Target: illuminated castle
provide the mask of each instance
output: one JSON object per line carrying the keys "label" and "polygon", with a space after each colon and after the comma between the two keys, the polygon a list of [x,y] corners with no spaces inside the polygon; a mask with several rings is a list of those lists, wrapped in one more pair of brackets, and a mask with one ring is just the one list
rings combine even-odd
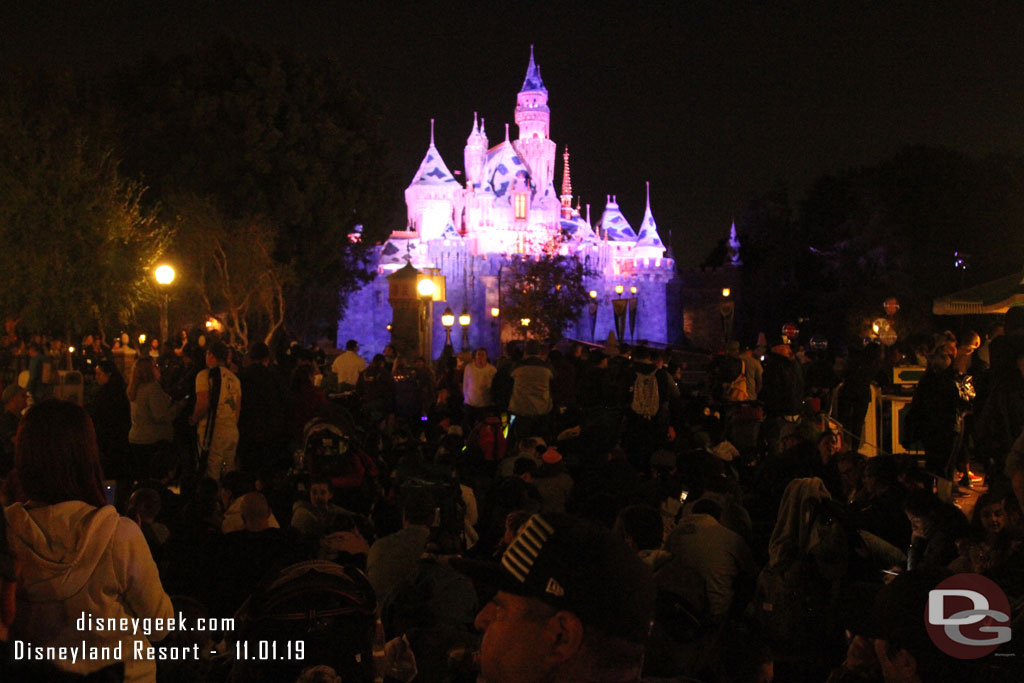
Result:
{"label": "illuminated castle", "polygon": [[367,352],[380,351],[389,341],[388,327],[392,317],[386,276],[409,263],[420,271],[435,269],[446,278],[446,301],[434,309],[433,348],[440,349],[445,336],[439,317],[446,305],[457,314],[464,310],[471,314],[470,345],[496,349],[498,337],[514,337],[515,329],[501,330],[490,310],[499,309],[502,265],[515,258],[541,258],[545,248],[576,256],[598,275],[585,286],[596,294],[596,319],[586,309],[577,326],[566,333],[581,340],[603,342],[615,327],[614,299],[635,298],[635,314],[625,333],[626,341],[668,342],[670,325],[681,327],[681,313],[667,313],[666,285],[675,276],[674,261],[668,257],[651,210],[649,186],[646,210],[637,233],[619,209],[615,196],[608,196],[600,220],[592,226],[588,204],[585,217],[573,203],[568,148],[563,153],[561,192],[557,194],[554,186],[557,146],[550,136],[549,98],[532,50],[514,116],[519,136],[513,141],[506,123],[502,142],[490,147],[484,121],[475,118],[464,149],[465,185],[449,169],[434,143],[432,120],[428,149],[405,194],[408,224],[375,249],[377,277],[350,297],[338,330],[339,345],[354,337]]}

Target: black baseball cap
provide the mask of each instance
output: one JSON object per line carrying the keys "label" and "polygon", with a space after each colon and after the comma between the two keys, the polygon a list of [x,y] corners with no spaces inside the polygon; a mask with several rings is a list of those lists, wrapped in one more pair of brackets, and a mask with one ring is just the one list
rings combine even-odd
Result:
{"label": "black baseball cap", "polygon": [[656,589],[651,570],[625,543],[610,532],[582,519],[560,513],[541,513],[529,518],[501,558],[500,564],[461,559],[450,560],[452,566],[469,577],[503,591],[544,601],[557,609],[569,611],[578,616],[585,626],[591,626],[607,635],[643,644],[648,638],[655,611]]}

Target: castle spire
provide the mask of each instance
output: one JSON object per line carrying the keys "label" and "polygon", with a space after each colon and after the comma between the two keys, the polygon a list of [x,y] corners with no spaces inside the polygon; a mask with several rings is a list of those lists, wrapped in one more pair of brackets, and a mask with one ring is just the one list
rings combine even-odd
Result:
{"label": "castle spire", "polygon": [[652,214],[650,202],[650,185],[649,180],[646,184],[646,192],[647,198],[645,214],[636,240],[634,254],[639,258],[660,258],[664,253],[665,248],[658,232],[657,226]]}
{"label": "castle spire", "polygon": [[531,92],[540,91],[547,92],[542,80],[539,67],[536,65],[534,57],[534,47],[531,43],[530,50],[530,57],[526,74],[521,92]]}
{"label": "castle spire", "polygon": [[740,254],[741,245],[737,233],[735,222],[733,218],[728,245],[728,249],[731,265],[736,266],[743,266]]}
{"label": "castle spire", "polygon": [[568,218],[572,216],[572,204],[571,206],[572,192],[568,147],[566,145],[563,155],[563,176],[561,194],[561,214],[563,218]]}
{"label": "castle spire", "polygon": [[430,122],[430,140],[429,147],[435,147],[434,132],[434,127],[435,119],[431,117]]}

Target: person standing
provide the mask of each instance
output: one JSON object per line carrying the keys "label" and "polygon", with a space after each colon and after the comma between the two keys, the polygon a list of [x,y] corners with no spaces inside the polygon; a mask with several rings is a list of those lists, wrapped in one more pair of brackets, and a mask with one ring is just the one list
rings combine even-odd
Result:
{"label": "person standing", "polygon": [[336,376],[339,390],[344,391],[351,391],[355,389],[361,373],[367,366],[365,361],[358,353],[358,343],[350,338],[346,343],[346,350],[336,358],[332,364],[332,370]]}
{"label": "person standing", "polygon": [[276,366],[272,365],[268,346],[262,342],[256,342],[251,345],[248,355],[249,364],[239,374],[242,390],[246,398],[244,410],[240,411],[239,424],[240,441],[238,451],[240,469],[254,474],[263,470],[265,466],[277,461],[285,454],[287,407],[284,387],[278,376]]}
{"label": "person standing", "polygon": [[160,454],[173,453],[174,421],[184,402],[175,403],[160,385],[160,369],[153,357],[143,356],[136,361],[127,390],[127,396],[130,403],[131,425],[128,437],[131,456],[127,468],[130,480],[140,482],[147,480],[159,471],[165,474],[168,468],[165,460],[162,470],[154,470],[154,462]]}
{"label": "person standing", "polygon": [[224,473],[237,469],[235,459],[239,436],[237,425],[242,396],[240,380],[226,366],[229,351],[223,342],[216,342],[206,350],[206,368],[200,371],[196,377],[196,403],[190,422],[197,427],[201,469],[205,459],[205,475],[219,481]]}
{"label": "person standing", "polygon": [[540,357],[541,347],[537,340],[531,339],[525,343],[525,357],[512,371],[513,387],[508,409],[516,417],[515,427],[516,439],[531,436],[546,436],[550,414],[553,406],[550,387],[553,376],[553,372],[549,364]]}
{"label": "person standing", "polygon": [[494,403],[491,394],[491,386],[497,371],[495,367],[489,363],[486,350],[481,347],[474,352],[473,361],[464,368],[463,379],[464,415],[466,421],[470,427],[485,417],[486,412],[493,407]]}

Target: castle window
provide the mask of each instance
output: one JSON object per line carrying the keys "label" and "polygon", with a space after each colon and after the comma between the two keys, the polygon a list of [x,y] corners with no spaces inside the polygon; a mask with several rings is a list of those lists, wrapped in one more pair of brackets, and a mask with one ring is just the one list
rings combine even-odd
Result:
{"label": "castle window", "polygon": [[520,220],[524,220],[526,217],[526,193],[520,192],[514,194],[515,219]]}

